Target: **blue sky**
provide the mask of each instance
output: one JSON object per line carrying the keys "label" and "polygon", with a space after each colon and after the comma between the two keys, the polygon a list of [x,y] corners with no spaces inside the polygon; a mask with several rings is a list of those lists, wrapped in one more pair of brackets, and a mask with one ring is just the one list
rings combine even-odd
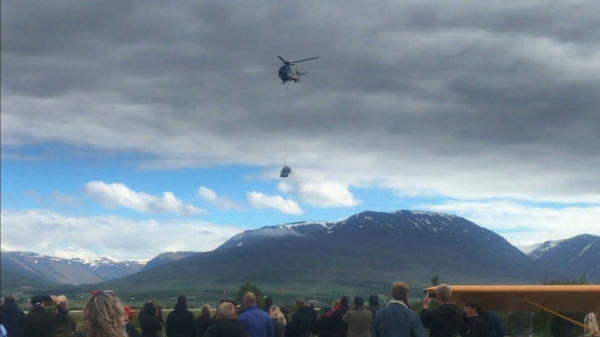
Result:
{"label": "blue sky", "polygon": [[[600,83],[600,50],[589,27],[596,22],[600,4],[593,2],[548,13],[544,5],[533,2],[496,6],[448,1],[422,4],[406,1],[384,1],[369,5],[359,2],[288,2],[264,0],[259,12],[225,3],[216,4],[183,1],[174,6],[165,4],[89,3],[47,0],[34,5],[17,2],[2,2],[1,137],[2,250],[25,250],[60,256],[85,257],[104,255],[119,258],[150,258],[164,251],[213,249],[235,234],[247,229],[306,220],[338,220],[362,211],[428,210],[457,214],[498,233],[517,246],[587,234],[600,235],[600,131],[600,97],[594,84]],[[289,60],[319,57],[298,66],[306,74],[299,83],[281,84],[277,72],[278,54]],[[289,178],[279,178],[285,156],[293,171]]]}

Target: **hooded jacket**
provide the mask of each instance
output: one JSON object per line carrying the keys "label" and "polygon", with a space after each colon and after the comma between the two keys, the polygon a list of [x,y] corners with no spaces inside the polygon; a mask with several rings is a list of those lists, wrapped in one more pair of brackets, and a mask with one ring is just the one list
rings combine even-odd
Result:
{"label": "hooded jacket", "polygon": [[173,311],[168,315],[166,323],[166,333],[167,337],[195,337],[195,317],[193,313],[187,309],[187,304],[179,303],[175,305],[175,306]]}
{"label": "hooded jacket", "polygon": [[48,311],[42,306],[35,306],[30,310],[26,316],[24,329],[20,337],[54,337],[55,328],[56,326],[56,313]]}
{"label": "hooded jacket", "polygon": [[286,325],[285,334],[286,337],[309,337],[314,325],[313,321],[314,319],[313,310],[306,306],[300,306],[293,315],[291,321]]}
{"label": "hooded jacket", "polygon": [[0,324],[2,324],[6,330],[9,337],[20,337],[25,325],[25,313],[19,308],[15,302],[10,302],[6,301],[0,308]]}
{"label": "hooded jacket", "polygon": [[68,310],[57,312],[56,317],[56,326],[55,333],[54,337],[72,337],[73,333],[77,330],[77,325],[76,321],[74,317]]}
{"label": "hooded jacket", "polygon": [[243,323],[235,319],[218,319],[211,322],[210,326],[206,332],[202,337],[252,337],[245,331]]}
{"label": "hooded jacket", "polygon": [[422,309],[420,313],[420,319],[425,329],[429,329],[429,337],[456,337],[458,332],[458,327],[463,318],[462,313],[455,304],[451,303],[443,304],[434,310]]}
{"label": "hooded jacket", "polygon": [[158,332],[162,330],[164,326],[163,321],[157,316],[157,312],[156,308],[152,302],[147,302],[144,306],[143,310],[144,310],[143,314],[139,316],[139,322],[141,329],[141,337],[160,337]]}

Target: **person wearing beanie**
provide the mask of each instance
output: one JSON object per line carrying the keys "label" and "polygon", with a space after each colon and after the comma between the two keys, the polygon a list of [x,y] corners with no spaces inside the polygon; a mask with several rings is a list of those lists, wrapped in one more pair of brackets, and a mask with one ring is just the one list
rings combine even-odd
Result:
{"label": "person wearing beanie", "polygon": [[26,316],[24,328],[21,337],[54,337],[56,328],[56,323],[55,323],[57,314],[55,312],[47,311],[44,307],[45,302],[48,302],[44,296],[34,295],[31,299],[31,309]]}
{"label": "person wearing beanie", "polygon": [[165,332],[168,337],[188,337],[196,335],[196,323],[194,314],[188,310],[185,295],[178,296],[177,303],[172,312],[170,312],[167,318]]}
{"label": "person wearing beanie", "polygon": [[372,315],[370,311],[365,309],[363,299],[359,297],[355,297],[354,299],[352,308],[342,317],[343,322],[348,324],[348,330],[347,337],[371,337],[371,328],[373,320]]}
{"label": "person wearing beanie", "polygon": [[329,329],[329,323],[330,319],[331,307],[326,303],[324,303],[321,308],[322,313],[321,317],[318,318],[314,328],[313,335],[317,335],[320,337],[331,337]]}

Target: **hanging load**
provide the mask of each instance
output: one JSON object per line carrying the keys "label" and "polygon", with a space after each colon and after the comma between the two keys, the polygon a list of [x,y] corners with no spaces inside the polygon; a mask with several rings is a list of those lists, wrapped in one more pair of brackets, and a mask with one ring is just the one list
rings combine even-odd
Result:
{"label": "hanging load", "polygon": [[284,167],[281,172],[280,177],[289,177],[287,176],[291,173],[291,169],[288,166],[284,166]]}

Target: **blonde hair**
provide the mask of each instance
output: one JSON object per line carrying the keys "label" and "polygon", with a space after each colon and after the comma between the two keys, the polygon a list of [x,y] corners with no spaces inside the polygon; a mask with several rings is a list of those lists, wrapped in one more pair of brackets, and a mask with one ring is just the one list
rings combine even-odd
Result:
{"label": "blonde hair", "polygon": [[211,314],[211,309],[209,304],[206,304],[202,306],[200,316],[208,315],[210,318]]}
{"label": "blonde hair", "polygon": [[126,315],[122,304],[116,296],[102,292],[98,292],[91,297],[85,305],[83,309],[84,322],[82,329],[86,332],[88,337],[127,337],[125,329]]}
{"label": "blonde hair", "polygon": [[446,284],[441,284],[437,286],[436,291],[436,296],[439,301],[446,302],[450,301],[451,295],[452,292],[450,287]]}
{"label": "blonde hair", "polygon": [[63,307],[64,308],[68,307],[67,306],[67,300],[66,296],[62,295],[58,296],[53,298],[54,305]]}
{"label": "blonde hair", "polygon": [[279,321],[281,325],[286,325],[287,322],[285,316],[281,311],[279,307],[271,307],[271,310],[274,312],[269,316],[272,318],[277,318]]}

